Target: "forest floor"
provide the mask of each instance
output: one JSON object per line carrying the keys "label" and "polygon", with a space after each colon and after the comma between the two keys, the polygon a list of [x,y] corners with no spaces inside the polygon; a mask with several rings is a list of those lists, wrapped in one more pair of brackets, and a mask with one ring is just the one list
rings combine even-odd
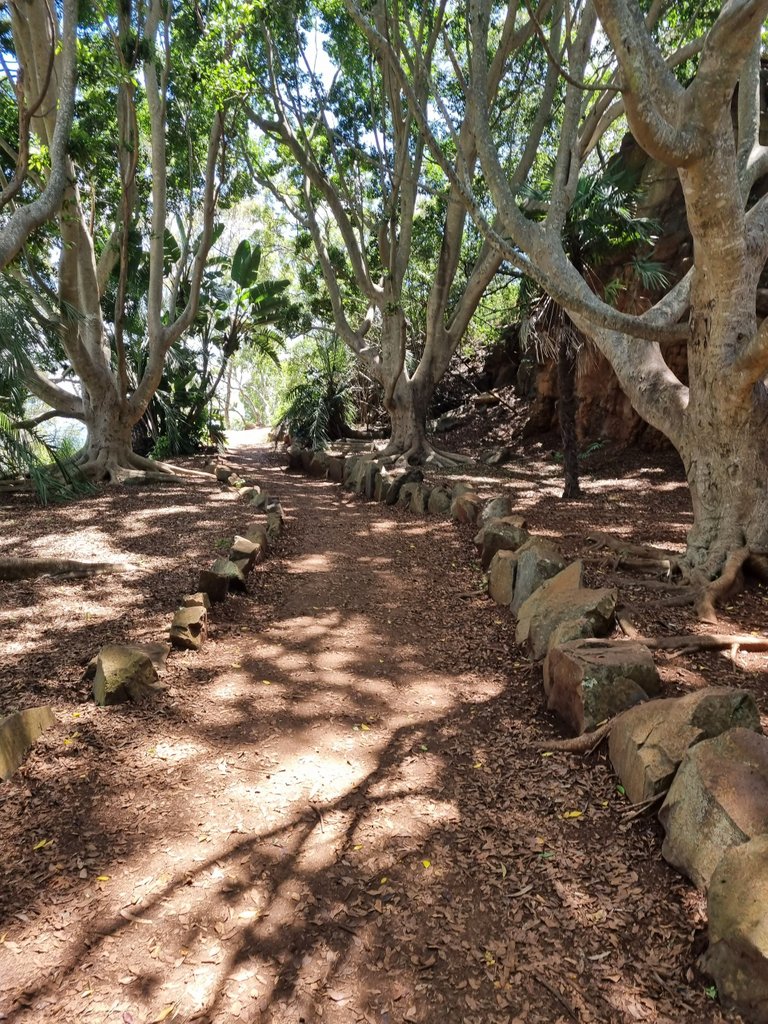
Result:
{"label": "forest floor", "polygon": [[[555,1022],[716,1022],[726,1020],[695,966],[705,924],[704,900],[660,858],[660,828],[652,816],[632,816],[602,749],[587,758],[536,751],[534,742],[559,730],[542,708],[541,673],[515,646],[513,618],[484,597],[470,529],[362,501],[330,483],[283,472],[284,456],[242,434],[230,459],[281,499],[287,529],[273,556],[253,571],[249,592],[213,609],[208,643],[199,653],[172,653],[164,679],[170,689],[151,706],[94,707],[82,672],[102,643],[161,640],[180,595],[196,589],[197,573],[254,517],[232,492],[212,484],[111,490],[72,505],[42,510],[19,498],[0,509],[0,554],[129,561],[133,572],[84,580],[47,579],[0,585],[0,713],[51,702],[59,719],[0,793],[0,1020],[17,1024],[48,1022],[260,1022],[264,1024],[551,1024]],[[572,556],[595,527],[638,541],[681,546],[691,517],[684,480],[672,456],[602,452],[585,464],[585,499],[560,503],[559,465],[545,458],[521,457],[506,469],[470,476],[486,495],[510,488],[534,532],[553,538]],[[768,655],[709,653],[659,659],[667,694],[713,684],[749,687],[768,711]],[[766,592],[758,588],[733,600],[717,630],[763,630]],[[659,634],[694,627],[687,609],[659,610],[640,594],[637,603],[640,628]],[[590,583],[610,579],[610,564],[588,562]]]}

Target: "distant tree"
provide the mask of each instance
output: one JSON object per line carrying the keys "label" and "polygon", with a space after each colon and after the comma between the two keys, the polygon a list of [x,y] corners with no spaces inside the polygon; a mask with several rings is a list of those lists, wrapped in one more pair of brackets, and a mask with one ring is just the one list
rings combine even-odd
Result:
{"label": "distant tree", "polygon": [[[12,173],[5,179],[0,195],[0,212],[15,203],[15,208],[0,220],[0,270],[6,267],[18,254],[33,231],[56,215],[61,204],[67,184],[68,145],[75,103],[77,50],[77,0],[64,0],[61,22],[52,0],[34,0],[21,4],[11,0],[12,21],[0,24],[0,44],[16,53],[18,58],[15,79],[5,63],[0,89],[7,104],[15,108],[17,116],[18,150],[7,144],[6,149],[13,157]],[[52,104],[57,108],[54,130],[49,139],[49,166],[36,168],[31,174],[31,136]]]}

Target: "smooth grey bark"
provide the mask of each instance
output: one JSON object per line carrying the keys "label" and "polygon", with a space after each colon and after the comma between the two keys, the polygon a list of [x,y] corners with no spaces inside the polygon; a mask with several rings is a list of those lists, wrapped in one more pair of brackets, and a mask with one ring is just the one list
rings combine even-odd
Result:
{"label": "smooth grey bark", "polygon": [[[687,87],[679,83],[656,43],[636,2],[626,0],[588,0],[580,16],[572,4],[566,47],[569,73],[559,145],[558,173],[547,219],[540,225],[526,220],[491,128],[493,111],[486,102],[487,57],[493,0],[470,0],[473,42],[469,91],[480,160],[504,233],[493,238],[499,250],[533,277],[566,309],[574,322],[604,352],[637,412],[672,441],[684,461],[695,514],[684,565],[699,578],[718,575],[730,551],[746,546],[759,553],[768,550],[767,452],[768,448],[768,322],[758,326],[755,313],[757,284],[768,253],[768,199],[760,199],[745,213],[751,187],[768,168],[768,151],[759,144],[758,61],[760,28],[768,14],[768,0],[727,0],[708,33],[694,44],[700,55],[698,72]],[[569,202],[569,186],[601,127],[608,125],[620,102],[635,136],[649,155],[679,170],[694,245],[695,267],[658,304],[640,316],[618,313],[593,294],[565,256],[558,230]],[[617,60],[614,81],[621,86],[621,98],[612,103],[602,96],[590,104],[577,80],[586,73],[583,26],[589,35],[591,11],[596,11]],[[675,335],[687,342],[689,383],[685,386],[665,363],[662,345]],[[732,124],[732,99],[740,79],[737,131]],[[470,211],[475,197],[464,196]],[[568,115],[579,106],[580,119]]]}
{"label": "smooth grey bark", "polygon": [[[101,307],[104,290],[119,251],[125,256],[128,248],[120,244],[127,229],[126,215],[133,201],[121,203],[107,256],[99,266],[88,213],[84,210],[74,166],[68,156],[65,162],[66,184],[60,217],[59,300],[76,313],[61,322],[61,344],[80,382],[81,396],[71,395],[35,371],[27,382],[32,393],[62,413],[85,422],[88,434],[82,471],[95,479],[119,482],[140,472],[167,472],[168,468],[133,454],[130,430],[141,417],[158,386],[169,348],[193,322],[198,308],[202,276],[212,240],[217,189],[217,162],[223,136],[223,114],[215,113],[209,137],[202,193],[201,239],[191,265],[189,296],[181,313],[164,304],[164,241],[167,219],[167,104],[169,100],[170,53],[156,40],[169,37],[171,12],[160,0],[150,0],[143,33],[152,43],[142,67],[149,118],[151,182],[151,227],[147,305],[148,355],[144,371],[134,391],[129,393],[121,335],[116,331],[116,366]],[[27,33],[17,55],[26,80],[38,84],[44,79],[46,51],[40,44],[40,32],[27,25]],[[52,145],[58,130],[58,79],[51,79],[51,96],[32,126],[43,143]],[[122,145],[118,161],[124,193],[133,193],[132,173],[126,173],[126,156]],[[118,102],[131,102],[133,96],[123,90]],[[57,320],[57,311],[49,310],[49,319]],[[124,128],[127,122],[124,110],[120,119]],[[159,71],[157,61],[164,61]]]}
{"label": "smooth grey bark", "polygon": [[[46,61],[59,48],[53,59],[53,73],[58,81],[56,124],[50,143],[50,168],[42,192],[34,200],[15,209],[0,222],[0,270],[4,269],[19,253],[31,233],[56,215],[70,180],[67,151],[74,110],[77,72],[77,0],[64,0],[61,34],[57,32],[58,21],[54,5],[48,0],[33,0],[21,7],[16,2],[10,4],[12,32],[17,53],[27,55],[36,65],[47,48]],[[31,80],[24,80],[20,93],[26,106],[41,101],[42,109],[50,98],[33,92],[35,85],[42,86],[35,75]],[[20,66],[24,69],[25,63],[22,59]]]}

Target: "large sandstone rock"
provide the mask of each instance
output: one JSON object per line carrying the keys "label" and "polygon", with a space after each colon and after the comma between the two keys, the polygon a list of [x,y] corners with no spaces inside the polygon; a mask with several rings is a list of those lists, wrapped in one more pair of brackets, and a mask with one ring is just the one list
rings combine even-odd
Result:
{"label": "large sandstone rock", "polygon": [[377,462],[370,462],[366,467],[364,476],[362,493],[368,500],[374,500],[376,481],[381,472],[381,465]]}
{"label": "large sandstone rock", "polygon": [[471,491],[466,491],[452,498],[450,509],[451,517],[458,522],[468,524],[472,524],[476,523],[480,515],[482,507],[482,501],[478,495]]}
{"label": "large sandstone rock", "polygon": [[391,478],[384,468],[376,478],[374,489],[374,500],[378,502],[385,503],[391,487]]}
{"label": "large sandstone rock", "polygon": [[96,657],[93,684],[93,693],[96,703],[102,707],[130,701],[140,703],[165,689],[158,681],[158,673],[150,655],[136,646],[110,645],[103,646]]}
{"label": "large sandstone rock", "polygon": [[719,861],[711,877],[708,899],[709,947],[702,959],[702,968],[714,978],[721,1002],[727,1011],[734,1011],[753,1024],[768,1024],[768,835],[762,835],[728,850]]}
{"label": "large sandstone rock", "polygon": [[253,523],[244,531],[243,535],[245,539],[257,545],[261,550],[261,558],[256,560],[259,561],[266,557],[269,549],[269,543],[266,525],[261,523]]}
{"label": "large sandstone rock", "polygon": [[216,467],[215,472],[216,480],[226,484],[233,475],[235,471],[230,467],[221,465]]}
{"label": "large sandstone rock", "polygon": [[576,561],[541,585],[519,608],[516,632],[516,641],[521,644],[527,643],[535,659],[543,658],[547,651],[551,635],[560,624],[571,621],[586,620],[595,636],[604,636],[611,631],[617,596],[616,591],[611,589],[591,590],[580,586],[582,566],[580,561]]}
{"label": "large sandstone rock", "polygon": [[573,640],[577,640],[593,638],[595,634],[591,624],[588,620],[582,618],[580,619],[571,619],[560,622],[554,629],[550,635],[548,643],[547,652],[551,651],[553,648]]}
{"label": "large sandstone rock", "polygon": [[345,457],[341,455],[328,456],[328,478],[334,482],[341,483],[343,479]]}
{"label": "large sandstone rock", "polygon": [[521,525],[518,517],[492,519],[485,523],[482,532],[481,562],[484,569],[488,568],[495,554],[501,550],[516,551],[530,540],[530,533]]}
{"label": "large sandstone rock", "polygon": [[410,510],[417,515],[426,515],[428,510],[428,506],[431,490],[427,485],[422,483],[416,485],[411,495],[410,506]]}
{"label": "large sandstone rock", "polygon": [[630,800],[635,803],[649,800],[668,789],[688,748],[704,739],[713,738],[731,728],[740,727],[760,731],[760,716],[753,697],[747,691],[722,688],[706,688],[678,698],[651,701],[628,711],[617,720],[609,735],[609,757]]}
{"label": "large sandstone rock", "polygon": [[414,482],[403,484],[400,490],[397,504],[404,508],[410,508],[412,497],[416,490],[421,484]]}
{"label": "large sandstone rock", "polygon": [[513,600],[515,578],[517,563],[517,553],[509,550],[500,550],[494,555],[490,565],[488,590],[490,598],[500,605],[509,606]]}
{"label": "large sandstone rock", "polygon": [[319,478],[324,478],[328,475],[329,459],[326,453],[321,451],[315,451],[309,463],[308,471],[311,476]]}
{"label": "large sandstone rock", "polygon": [[699,889],[706,892],[714,869],[726,851],[768,831],[768,738],[749,729],[735,727],[712,739],[701,741],[686,752],[658,816],[667,833],[661,850],[664,858],[690,878]]}
{"label": "large sandstone rock", "polygon": [[5,780],[10,778],[22,762],[27,752],[37,738],[47,729],[57,722],[52,708],[45,706],[38,706],[14,713],[0,720],[0,779]]}
{"label": "large sandstone rock", "polygon": [[184,649],[199,650],[207,636],[207,610],[201,605],[189,607],[181,607],[175,612],[170,629],[169,635],[171,644],[177,648]]}
{"label": "large sandstone rock", "polygon": [[283,529],[283,517],[281,513],[277,511],[267,511],[266,530],[268,543],[273,544],[279,537]]}
{"label": "large sandstone rock", "polygon": [[405,471],[396,471],[393,473],[388,473],[389,487],[384,501],[389,507],[398,504],[402,488],[411,484],[421,483],[423,480],[423,472],[419,467]]}
{"label": "large sandstone rock", "polygon": [[501,495],[489,500],[485,505],[481,513],[480,519],[483,524],[487,524],[490,520],[503,518],[512,515],[514,511],[512,499],[507,495]]}
{"label": "large sandstone rock", "polygon": [[246,575],[251,571],[254,565],[263,558],[263,551],[261,546],[245,537],[239,536],[235,536],[229,555],[230,560],[236,563],[244,562],[245,566],[243,570]]}
{"label": "large sandstone rock", "polygon": [[301,456],[302,448],[298,443],[294,442],[289,448],[287,452],[288,468],[291,469],[298,470],[302,468],[302,461]]}
{"label": "large sandstone rock", "polygon": [[547,580],[557,575],[566,567],[564,559],[559,550],[547,541],[536,538],[531,538],[517,550],[514,597],[511,603],[511,611],[516,615],[524,602]]}
{"label": "large sandstone rock", "polygon": [[475,488],[467,482],[461,481],[453,485],[451,489],[451,493],[452,499],[467,493],[475,493]]}
{"label": "large sandstone rock", "polygon": [[593,730],[603,721],[659,692],[660,680],[651,652],[644,645],[631,641],[590,640],[571,641],[549,650],[544,665],[544,683],[548,709],[556,712],[575,736]]}
{"label": "large sandstone rock", "polygon": [[446,487],[439,486],[432,489],[430,493],[427,510],[430,515],[445,515],[449,514],[452,497],[450,492]]}
{"label": "large sandstone rock", "polygon": [[187,608],[200,606],[210,611],[211,603],[209,596],[205,592],[199,591],[195,593],[184,595],[181,601],[181,607]]}

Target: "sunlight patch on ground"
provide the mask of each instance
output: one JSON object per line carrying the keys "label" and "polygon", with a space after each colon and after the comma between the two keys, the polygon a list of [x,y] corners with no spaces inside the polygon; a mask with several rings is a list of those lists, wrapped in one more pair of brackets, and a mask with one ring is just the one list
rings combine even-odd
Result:
{"label": "sunlight patch on ground", "polygon": [[188,741],[182,740],[178,740],[174,742],[162,742],[157,744],[150,751],[155,758],[170,762],[180,762],[190,760],[204,753],[204,747]]}
{"label": "sunlight patch on ground", "polygon": [[327,555],[319,553],[312,553],[299,558],[294,558],[286,569],[286,575],[300,575],[304,573],[321,573],[330,572],[333,567],[331,559]]}

